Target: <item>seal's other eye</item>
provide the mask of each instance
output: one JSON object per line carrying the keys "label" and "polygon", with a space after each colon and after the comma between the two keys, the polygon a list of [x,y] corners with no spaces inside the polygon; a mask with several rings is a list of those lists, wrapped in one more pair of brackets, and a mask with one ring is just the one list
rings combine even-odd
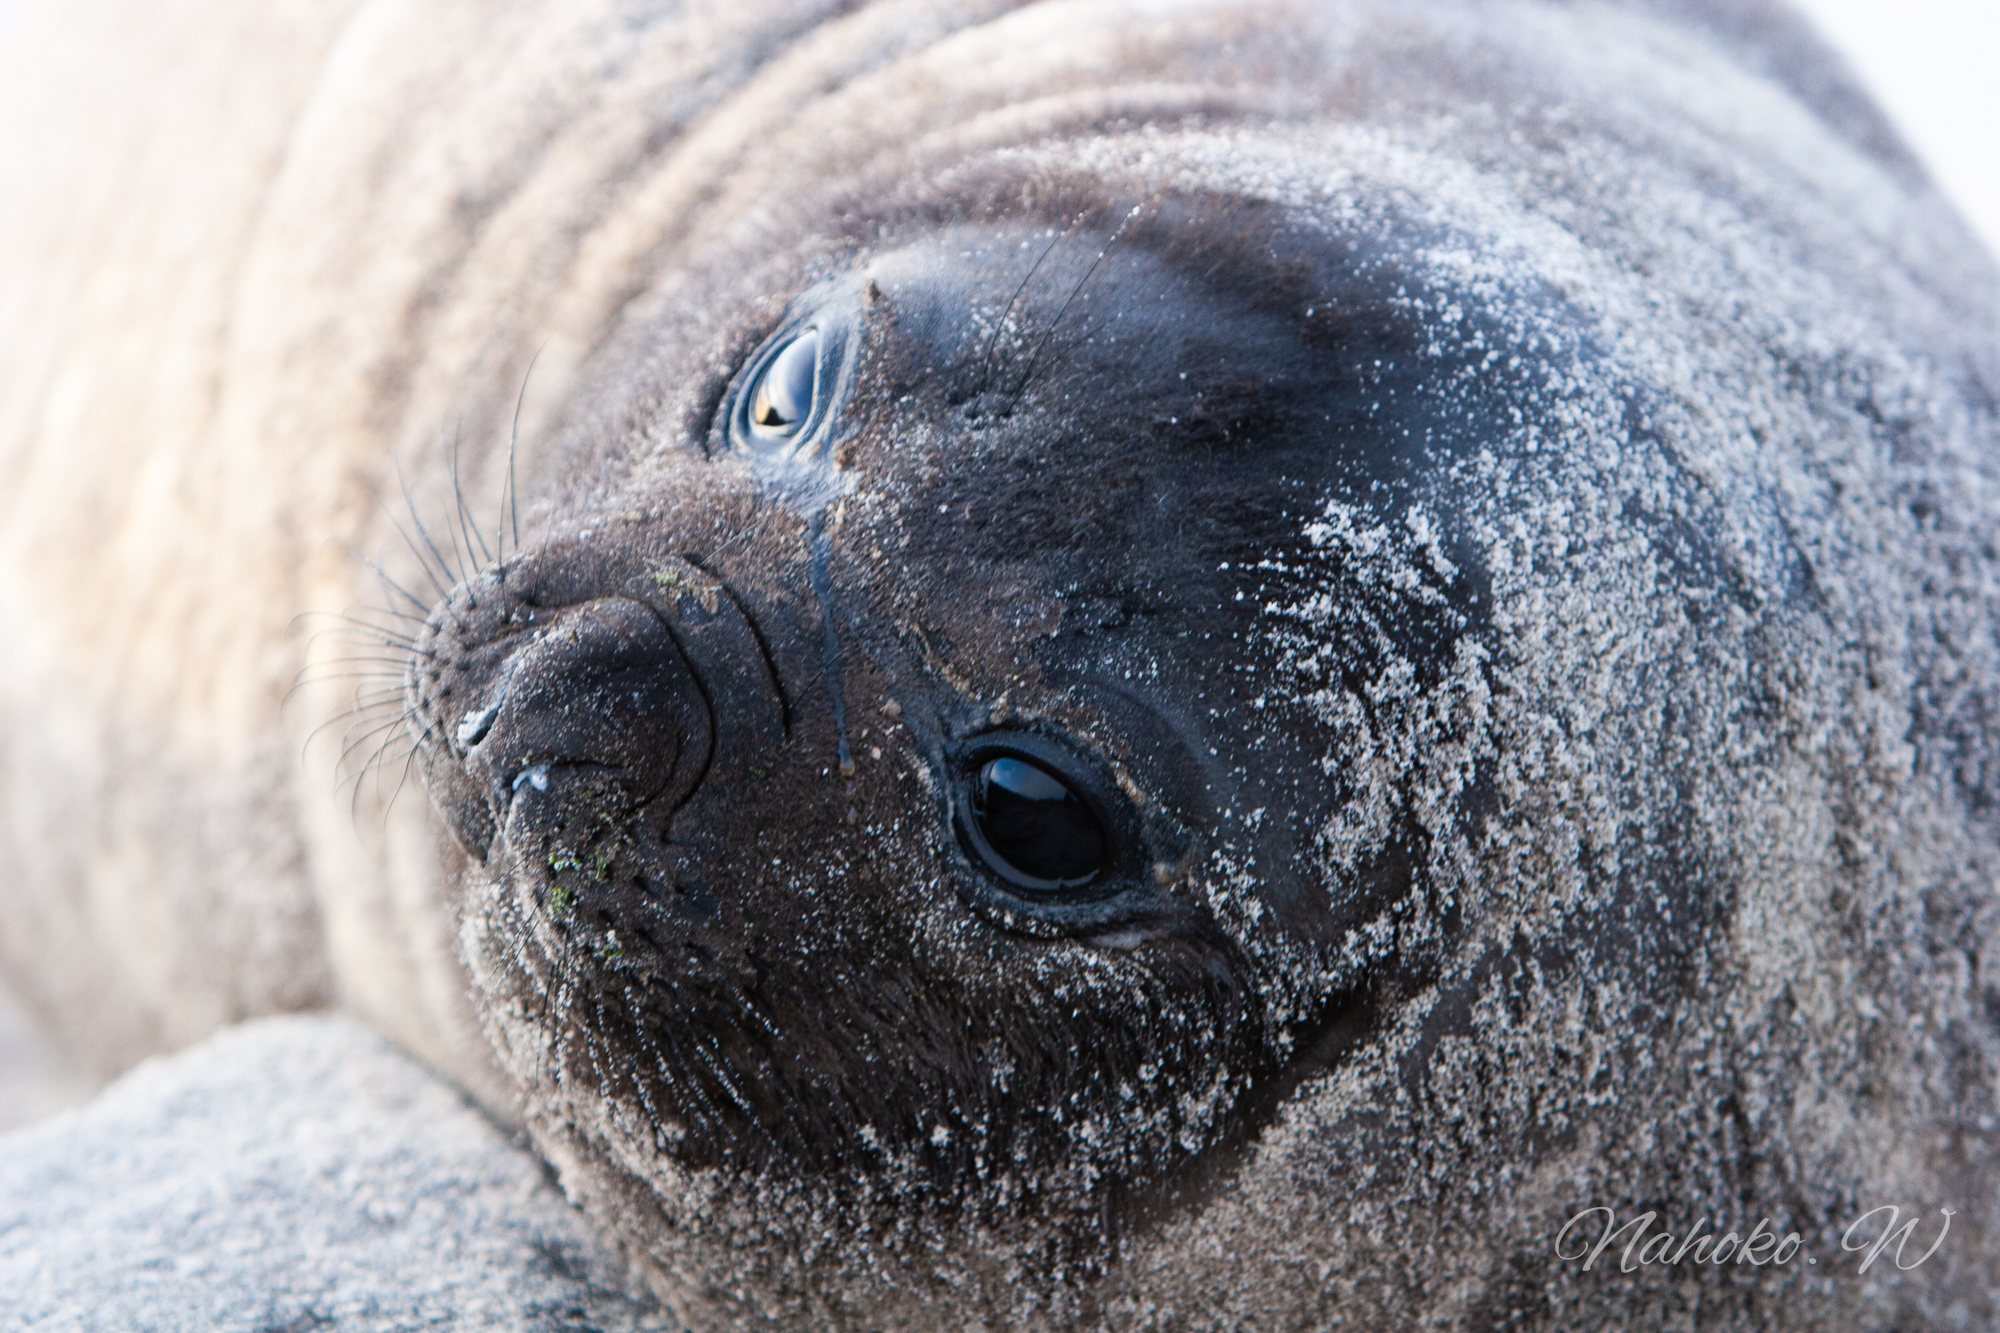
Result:
{"label": "seal's other eye", "polygon": [[1010,756],[990,759],[980,767],[973,781],[971,812],[975,847],[991,870],[1018,887],[1044,892],[1082,888],[1097,879],[1111,861],[1109,840],[1097,816],[1080,796],[1057,775],[1026,759]]}
{"label": "seal's other eye", "polygon": [[781,438],[793,435],[810,419],[815,402],[818,371],[820,338],[817,329],[807,329],[767,362],[756,384],[749,411],[750,427],[756,435],[768,438]]}

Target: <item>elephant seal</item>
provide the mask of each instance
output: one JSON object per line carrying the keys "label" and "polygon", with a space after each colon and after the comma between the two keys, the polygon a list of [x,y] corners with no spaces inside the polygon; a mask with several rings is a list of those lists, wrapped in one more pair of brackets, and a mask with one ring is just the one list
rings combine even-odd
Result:
{"label": "elephant seal", "polygon": [[[671,1311],[693,1327],[1892,1327],[1994,1318],[1996,660],[1993,268],[1833,62],[1784,13],[1760,5],[1356,3],[523,7],[507,15],[359,5],[341,25],[218,37],[205,71],[249,40],[279,54],[253,82],[283,127],[158,188],[188,211],[149,213],[134,272],[185,254],[183,217],[230,218],[242,258],[187,279],[226,294],[146,341],[131,404],[80,394],[108,334],[45,354],[35,411],[7,580],[33,653],[9,667],[11,792],[109,792],[152,812],[121,861],[17,820],[12,883],[86,883],[96,915],[13,888],[9,905],[79,961],[39,983],[46,997],[137,959],[203,1016],[337,996],[521,1121]],[[362,603],[373,575],[381,568],[379,693],[360,705],[390,746],[381,791],[276,784],[265,738],[297,650],[275,610]],[[131,539],[77,551],[53,432],[78,423],[190,470],[173,502],[127,499]],[[1923,1263],[1867,1262],[1848,1242],[1885,1205],[1951,1228]],[[197,943],[230,929],[233,990],[168,945],[121,944],[120,892]],[[65,672],[97,633],[123,646],[129,675]],[[402,545],[383,510],[399,452],[413,484]],[[1625,1230],[1586,1268],[1574,1227],[1600,1216]],[[203,857],[251,847],[260,901]],[[295,739],[338,711],[324,678],[292,716]],[[22,681],[86,721],[62,745]],[[404,749],[431,800],[392,801]],[[106,1018],[170,1012],[141,993]]]}

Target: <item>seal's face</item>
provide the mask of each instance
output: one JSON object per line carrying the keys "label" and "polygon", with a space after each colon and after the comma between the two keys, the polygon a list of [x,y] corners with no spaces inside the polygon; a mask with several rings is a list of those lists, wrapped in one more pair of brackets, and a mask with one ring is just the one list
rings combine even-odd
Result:
{"label": "seal's face", "polygon": [[[514,1067],[559,1109],[542,1114],[669,1198],[668,1177],[780,1181],[835,1201],[892,1177],[905,1201],[973,1212],[1000,1231],[1080,1209],[1118,1228],[1136,1206],[1191,1187],[1186,1165],[1239,1138],[1289,1088],[1365,1030],[1375,991],[1424,966],[1457,918],[1438,841],[1463,823],[1470,772],[1443,787],[1429,827],[1381,799],[1368,769],[1400,703],[1357,728],[1307,676],[1374,678],[1398,661],[1414,690],[1463,668],[1481,612],[1480,573],[1439,526],[1453,504],[1439,468],[1501,408],[1451,381],[1384,294],[1396,275],[1323,245],[1280,255],[1186,216],[1084,236],[1024,228],[956,229],[878,254],[800,293],[762,342],[707,390],[707,449],[657,456],[535,548],[458,589],[432,617],[409,682],[433,797],[492,885],[472,942]],[[1400,584],[1350,577],[1338,608],[1308,604],[1346,540],[1406,550]],[[1311,525],[1330,490],[1374,515],[1374,536]],[[1344,841],[1326,833],[1339,810],[1366,812]]]}

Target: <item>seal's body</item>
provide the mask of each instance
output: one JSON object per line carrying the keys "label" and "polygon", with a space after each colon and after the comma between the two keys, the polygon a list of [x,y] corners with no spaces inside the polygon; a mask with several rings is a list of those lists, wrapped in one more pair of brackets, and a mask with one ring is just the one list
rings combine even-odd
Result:
{"label": "seal's body", "polygon": [[[195,154],[207,111],[101,170],[154,202],[115,215],[66,153],[5,251],[56,263],[20,302],[5,412],[11,490],[3,595],[25,650],[7,665],[10,967],[114,1061],[233,1014],[339,997],[522,1120],[647,1283],[692,1325],[1275,1327],[1889,1326],[1993,1311],[1995,712],[1993,271],[1861,101],[1790,21],[1757,7],[1354,4],[1275,8],[1203,5],[523,8],[507,17],[363,6],[321,31],[266,18],[185,41],[231,75],[230,142]],[[1580,1270],[1553,1238],[1585,1208],[1801,1239],[1789,1262]],[[1857,1276],[1842,1231],[1876,1204],[1954,1209],[1953,1234],[1921,1271]],[[350,696],[360,672],[357,789],[288,768],[296,747]],[[360,655],[327,635],[281,728],[294,611],[368,606]],[[88,146],[151,141],[108,90]]]}

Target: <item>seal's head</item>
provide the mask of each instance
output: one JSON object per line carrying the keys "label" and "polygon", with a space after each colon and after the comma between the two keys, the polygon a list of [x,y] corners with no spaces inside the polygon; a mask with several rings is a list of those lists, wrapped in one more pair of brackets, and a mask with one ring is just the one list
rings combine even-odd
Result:
{"label": "seal's head", "polygon": [[[1631,1324],[1647,1293],[1550,1270],[1549,1239],[1577,1207],[1652,1208],[1668,1197],[1748,1230],[1752,1195],[1829,1254],[1892,1142],[1899,1189],[1981,1177],[1976,1144],[1936,1137],[2000,1063],[1973,991],[1874,1028],[1884,995],[1939,997],[1951,939],[1979,937],[1997,772],[1980,719],[2000,714],[1989,548],[1933,520],[2000,491],[1969,441],[1992,438],[1974,347],[1948,285],[1911,276],[1865,210],[1889,170],[1719,58],[1702,67],[1707,103],[1647,58],[1611,62],[1558,7],[1522,5],[1520,32],[1460,8],[1389,92],[1348,89],[1374,120],[1333,117],[1315,66],[1292,74],[1289,129],[1237,82],[1230,122],[1120,128],[1089,100],[1073,139],[988,154],[984,120],[929,174],[892,155],[868,189],[810,191],[810,156],[695,241],[592,363],[602,396],[579,410],[528,488],[527,544],[449,593],[417,643],[407,690],[431,796],[472,863],[463,937],[487,1023],[542,1147],[685,1319],[926,1328],[962,1322],[1325,1327],[1342,1319]],[[1878,1297],[1775,1268],[1756,1289],[1697,1274],[1692,1306],[1839,1318]],[[1791,115],[1798,141],[1755,147],[1738,105]],[[1899,1059],[1956,1071],[1876,1095]],[[1512,110],[1490,122],[1458,113],[1469,82]],[[1617,50],[1643,53],[1662,30],[1631,18]],[[1913,629],[1946,587],[1965,617]],[[1386,68],[1406,33],[1376,31]],[[1868,974],[1871,1011],[1841,1001]]]}
{"label": "seal's head", "polygon": [[1419,985],[1457,929],[1464,834],[1480,817],[1474,746],[1484,682],[1485,573],[1454,531],[1459,500],[1441,465],[1492,440],[1514,407],[1504,378],[1464,376],[1469,349],[1428,347],[1395,294],[1406,278],[1379,257],[1293,235],[1250,209],[1159,201],[1091,211],[1082,223],[961,225],[882,249],[799,291],[721,382],[686,397],[709,417],[588,504],[567,498],[545,541],[461,587],[432,615],[409,681],[431,792],[491,884],[473,943],[500,1039],[560,1153],[621,1177],[677,1230],[753,1200],[852,1240],[886,1192],[937,1229],[1087,1267],[1140,1218],[1195,1192],[1295,1084],[1365,1033],[1384,992]]}

